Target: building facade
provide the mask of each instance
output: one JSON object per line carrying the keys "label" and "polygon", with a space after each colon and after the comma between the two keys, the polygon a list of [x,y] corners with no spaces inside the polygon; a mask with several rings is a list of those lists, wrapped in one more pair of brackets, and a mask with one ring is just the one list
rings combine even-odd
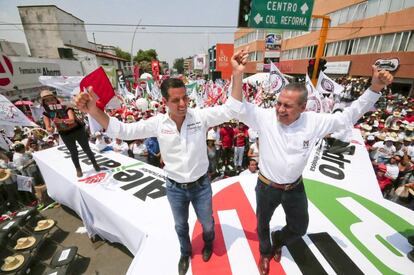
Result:
{"label": "building facade", "polygon": [[[371,76],[371,66],[379,59],[398,59],[399,65],[394,73],[395,83],[403,93],[412,93],[414,85],[414,16],[414,0],[315,0],[313,12],[314,15],[326,15],[330,17],[330,23],[323,57],[328,61],[327,68],[327,74],[332,76],[345,75],[367,77]],[[278,64],[279,69],[285,74],[302,76],[306,73],[309,59],[314,58],[318,44],[320,31],[322,24],[321,19],[312,19],[309,31],[293,31],[287,30],[283,31],[280,56]],[[249,60],[246,70],[247,75],[263,71],[266,63],[266,36],[271,31],[247,29],[238,29],[234,36],[235,51],[249,46]]]}
{"label": "building facade", "polygon": [[84,24],[84,21],[65,11],[53,5],[45,5],[43,6],[18,6],[19,12],[27,42],[32,56],[44,58],[66,58],[65,53],[65,44],[75,45],[80,47],[89,48],[89,44]]}
{"label": "building facade", "polygon": [[[346,75],[367,77],[371,76],[371,65],[380,59],[398,59],[399,65],[394,73],[395,83],[403,93],[411,93],[414,85],[414,16],[414,0],[407,0],[315,0],[313,15],[326,15],[330,17],[330,24],[323,56],[328,62],[328,68],[338,68],[327,73],[333,75]],[[283,73],[294,75],[305,75],[309,59],[315,56],[321,25],[321,19],[314,20],[309,32],[285,31],[283,37],[281,58],[279,67]]]}

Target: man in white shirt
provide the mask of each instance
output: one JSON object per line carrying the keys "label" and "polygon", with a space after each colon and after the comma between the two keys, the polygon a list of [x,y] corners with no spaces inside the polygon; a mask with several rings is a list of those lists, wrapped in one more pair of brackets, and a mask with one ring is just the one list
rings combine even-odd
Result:
{"label": "man in white shirt", "polygon": [[[305,112],[307,100],[307,91],[305,85],[298,83],[291,83],[284,87],[278,97],[275,108],[264,109],[247,102],[240,103],[243,107],[237,118],[258,131],[260,140],[259,166],[260,171],[256,188],[256,197],[257,205],[256,212],[260,254],[259,269],[261,274],[269,274],[270,260],[272,256],[276,261],[280,261],[282,247],[296,240],[306,233],[309,221],[307,199],[301,176],[313,147],[319,139],[324,137],[328,134],[352,125],[366,112],[370,110],[379,98],[381,90],[392,82],[393,77],[388,71],[378,71],[374,65],[371,85],[369,89],[341,113],[332,114],[309,112]],[[285,211],[287,224],[282,230],[271,232],[272,242],[271,245],[269,223],[275,210],[281,203]],[[242,80],[242,68],[233,72],[233,84],[232,97],[241,102],[242,98],[241,84]],[[245,67],[236,59],[234,55],[231,61],[233,66]]]}
{"label": "man in white shirt", "polygon": [[387,163],[392,156],[396,153],[396,149],[394,145],[393,146],[394,139],[389,136],[385,138],[384,142],[378,142],[373,145],[373,149],[377,149],[376,160],[377,163]]}
{"label": "man in white shirt", "polygon": [[104,149],[108,147],[108,144],[106,143],[104,138],[101,132],[96,132],[95,135],[96,138],[94,146],[98,152],[100,152],[104,150]]}
{"label": "man in white shirt", "polygon": [[[127,140],[151,137],[157,137],[166,175],[167,196],[173,213],[176,231],[179,239],[181,255],[178,266],[179,274],[184,274],[188,271],[190,257],[192,253],[192,249],[189,235],[188,214],[190,201],[193,206],[203,229],[203,239],[205,243],[202,253],[203,261],[208,261],[212,253],[212,246],[215,235],[214,230],[214,220],[212,214],[212,192],[210,182],[207,173],[209,163],[207,155],[206,134],[209,128],[229,120],[237,114],[239,103],[233,99],[227,100],[225,105],[210,108],[198,109],[187,109],[189,100],[184,83],[178,79],[171,78],[162,83],[161,90],[165,104],[169,110],[167,114],[159,114],[148,119],[128,124],[122,123],[114,118],[108,116],[96,106],[96,96],[90,86],[87,93],[81,93],[76,99],[76,104],[80,110],[89,114],[106,129],[106,134],[111,137],[117,137]],[[248,55],[239,56],[241,62],[246,63]],[[230,108],[232,104],[238,105]]]}
{"label": "man in white shirt", "polygon": [[129,150],[128,144],[121,139],[117,138],[116,137],[115,142],[112,143],[112,149],[115,153],[116,152],[120,153],[126,156],[128,156],[128,148]]}
{"label": "man in white shirt", "polygon": [[249,175],[256,174],[258,173],[257,166],[257,161],[254,159],[249,159],[248,164],[248,165],[247,169],[241,172],[240,175]]}

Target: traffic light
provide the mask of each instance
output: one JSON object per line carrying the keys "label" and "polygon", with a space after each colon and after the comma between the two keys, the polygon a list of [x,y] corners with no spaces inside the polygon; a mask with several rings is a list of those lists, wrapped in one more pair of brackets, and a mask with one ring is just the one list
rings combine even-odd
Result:
{"label": "traffic light", "polygon": [[252,0],[239,0],[239,10],[238,27],[240,28],[244,28],[248,27],[249,18],[251,15]]}
{"label": "traffic light", "polygon": [[311,79],[313,74],[313,73],[316,60],[314,59],[310,59],[308,62],[307,73],[308,71],[308,75]]}
{"label": "traffic light", "polygon": [[327,61],[324,59],[320,59],[319,62],[318,70],[318,74],[319,76],[319,72],[322,71],[322,72],[327,68],[326,63],[327,65]]}

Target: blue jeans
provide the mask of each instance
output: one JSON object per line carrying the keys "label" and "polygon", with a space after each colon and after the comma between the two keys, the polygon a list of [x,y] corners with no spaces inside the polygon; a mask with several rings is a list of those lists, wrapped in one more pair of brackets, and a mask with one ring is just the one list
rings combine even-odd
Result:
{"label": "blue jeans", "polygon": [[198,220],[201,224],[203,229],[203,239],[206,244],[211,244],[213,241],[215,236],[214,227],[214,220],[212,214],[212,192],[210,180],[206,174],[204,177],[199,180],[199,184],[189,189],[182,189],[175,184],[175,182],[167,178],[166,182],[167,188],[167,195],[173,215],[175,224],[175,228],[180,244],[180,251],[182,256],[192,256],[192,248],[189,233],[188,216],[189,218],[189,204],[191,201],[197,216]]}
{"label": "blue jeans", "polygon": [[279,246],[287,245],[298,239],[305,234],[307,229],[309,220],[307,199],[303,183],[302,182],[292,190],[286,191],[268,186],[259,179],[258,178],[256,189],[255,188],[257,205],[256,209],[257,223],[257,228],[259,240],[259,249],[262,256],[270,257],[272,254],[271,248],[269,224],[274,212],[280,203],[285,211],[287,224],[276,235],[278,240],[276,245]]}

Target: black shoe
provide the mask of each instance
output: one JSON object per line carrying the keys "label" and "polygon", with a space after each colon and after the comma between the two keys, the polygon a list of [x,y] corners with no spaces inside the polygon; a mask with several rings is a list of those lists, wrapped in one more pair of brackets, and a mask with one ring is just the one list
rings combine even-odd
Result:
{"label": "black shoe", "polygon": [[82,177],[83,175],[82,169],[80,168],[76,168],[77,176],[78,177]]}
{"label": "black shoe", "polygon": [[93,166],[96,172],[100,172],[101,170],[100,166],[96,163],[94,164],[93,165]]}
{"label": "black shoe", "polygon": [[189,256],[181,256],[179,262],[178,267],[179,275],[185,275],[187,273],[189,266]]}
{"label": "black shoe", "polygon": [[212,255],[212,251],[213,245],[211,244],[205,244],[202,251],[202,257],[204,262],[210,261],[208,260],[210,259]]}
{"label": "black shoe", "polygon": [[408,258],[413,262],[414,262],[414,249],[410,251],[407,255]]}
{"label": "black shoe", "polygon": [[409,236],[407,239],[409,243],[413,246],[414,246],[414,234],[413,236]]}

